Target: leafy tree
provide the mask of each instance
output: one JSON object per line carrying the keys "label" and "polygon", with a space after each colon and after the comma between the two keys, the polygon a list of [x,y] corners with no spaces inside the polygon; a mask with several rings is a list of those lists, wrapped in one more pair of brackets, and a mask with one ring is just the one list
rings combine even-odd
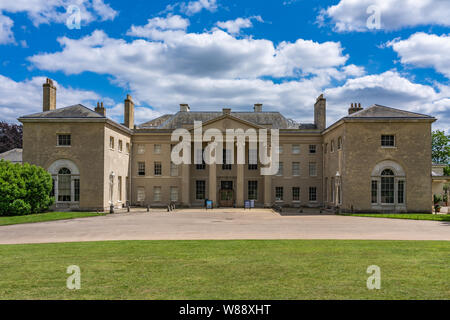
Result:
{"label": "leafy tree", "polygon": [[52,188],[52,176],[44,169],[34,165],[26,164],[13,164],[7,161],[0,160],[0,216],[5,215],[24,215],[34,213],[38,213],[46,211],[54,203],[54,198],[50,196]]}
{"label": "leafy tree", "polygon": [[1,120],[0,125],[0,153],[2,153],[15,148],[22,148],[22,137],[23,129],[22,125],[13,124],[9,124]]}
{"label": "leafy tree", "polygon": [[445,164],[449,164],[450,160],[450,135],[445,135],[444,131],[437,130],[432,132],[432,161],[435,163]]}

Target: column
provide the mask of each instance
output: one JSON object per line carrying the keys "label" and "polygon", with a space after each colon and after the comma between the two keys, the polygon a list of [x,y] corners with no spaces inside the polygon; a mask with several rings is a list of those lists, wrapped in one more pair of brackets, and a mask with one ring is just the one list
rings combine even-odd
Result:
{"label": "column", "polygon": [[244,205],[244,164],[236,164],[237,168],[236,191],[236,207],[243,207]]}
{"label": "column", "polygon": [[213,201],[213,206],[216,207],[218,206],[217,200],[217,196],[216,167],[216,163],[209,165],[209,181],[208,185],[209,185],[208,199]]}
{"label": "column", "polygon": [[185,206],[190,206],[190,165],[188,164],[183,164],[179,166],[183,167],[182,168],[182,182],[181,186],[182,198],[182,204]]}
{"label": "column", "polygon": [[264,207],[271,207],[272,205],[272,176],[270,175],[265,175],[264,178]]}

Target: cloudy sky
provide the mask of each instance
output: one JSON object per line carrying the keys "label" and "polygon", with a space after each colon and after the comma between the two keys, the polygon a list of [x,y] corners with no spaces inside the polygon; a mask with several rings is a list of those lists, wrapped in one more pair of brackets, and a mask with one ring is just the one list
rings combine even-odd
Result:
{"label": "cloudy sky", "polygon": [[136,122],[140,123],[160,115],[178,111],[180,103],[188,103],[192,110],[219,110],[224,107],[242,111],[251,110],[254,103],[262,103],[265,110],[278,111],[300,122],[312,122],[314,99],[323,92],[327,100],[327,119],[328,125],[345,115],[351,102],[359,102],[365,107],[377,104],[433,115],[439,119],[433,127],[450,131],[450,0],[342,0],[326,1],[304,0],[204,0],[180,1],[52,0],[0,0],[0,120],[15,122],[20,115],[42,111],[42,83],[48,76],[57,82],[57,107],[80,103],[93,108],[97,101],[104,101],[109,116],[121,122],[123,117],[123,100],[128,92],[136,102]]}

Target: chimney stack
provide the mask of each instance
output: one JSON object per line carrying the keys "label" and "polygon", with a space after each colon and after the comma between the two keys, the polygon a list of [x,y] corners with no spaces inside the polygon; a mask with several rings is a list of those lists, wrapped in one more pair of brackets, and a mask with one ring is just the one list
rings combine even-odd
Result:
{"label": "chimney stack", "polygon": [[101,102],[101,105],[98,101],[97,103],[97,107],[95,108],[95,112],[96,112],[106,117],[106,110],[103,105],[103,102]]}
{"label": "chimney stack", "polygon": [[350,115],[356,112],[363,110],[362,106],[361,108],[361,103],[351,103],[351,105],[349,109],[348,110],[348,114]]}
{"label": "chimney stack", "polygon": [[190,108],[188,104],[180,104],[180,111],[183,112],[189,112],[190,110]]}
{"label": "chimney stack", "polygon": [[262,112],[262,105],[264,104],[256,103],[258,104],[254,104],[254,112]]}
{"label": "chimney stack", "polygon": [[127,96],[124,102],[124,124],[127,128],[132,129],[134,129],[134,101],[133,103],[132,98],[128,93]]}
{"label": "chimney stack", "polygon": [[45,83],[43,85],[43,111],[55,110],[56,108],[56,88],[53,83],[52,79],[47,78]]}
{"label": "chimney stack", "polygon": [[321,131],[325,129],[326,127],[326,100],[323,96],[323,94],[321,94],[316,100],[315,104],[314,105],[314,125],[315,123],[317,129]]}
{"label": "chimney stack", "polygon": [[231,108],[223,108],[223,114],[226,115],[226,114],[230,115],[231,113]]}

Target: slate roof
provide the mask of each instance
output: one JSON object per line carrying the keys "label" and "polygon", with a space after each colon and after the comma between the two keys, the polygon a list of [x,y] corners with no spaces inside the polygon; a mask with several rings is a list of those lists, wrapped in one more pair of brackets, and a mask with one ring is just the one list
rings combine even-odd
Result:
{"label": "slate roof", "polygon": [[80,104],[70,106],[56,109],[38,113],[36,113],[20,117],[25,119],[30,118],[106,118],[106,117]]}
{"label": "slate roof", "polygon": [[405,118],[426,119],[433,119],[434,117],[418,113],[411,112],[397,109],[376,104],[371,106],[360,111],[354,113],[343,118],[346,119],[366,119],[389,118]]}
{"label": "slate roof", "polygon": [[14,163],[22,163],[22,153],[23,149],[17,148],[10,150],[0,154],[0,159],[6,160],[11,162]]}
{"label": "slate roof", "polygon": [[[148,122],[139,125],[138,127],[142,129],[148,128],[167,129],[174,129],[182,127],[184,125],[193,125],[195,121],[199,121],[206,122],[222,116],[223,112],[191,112],[181,111],[171,115],[166,115]],[[275,129],[285,129],[292,128],[299,129],[299,124],[290,119],[286,118],[278,112],[231,112],[230,115],[236,118],[262,126],[269,125]],[[159,125],[155,126],[153,125],[164,117],[164,121],[161,121]]]}

